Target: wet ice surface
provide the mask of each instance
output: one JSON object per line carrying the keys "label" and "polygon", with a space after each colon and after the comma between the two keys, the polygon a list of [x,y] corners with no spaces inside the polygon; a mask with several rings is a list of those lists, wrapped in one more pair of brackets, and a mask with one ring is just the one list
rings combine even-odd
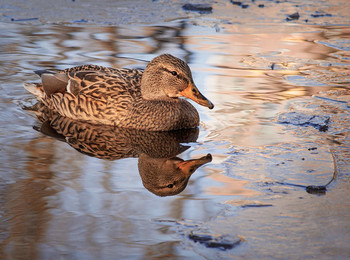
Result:
{"label": "wet ice surface", "polygon": [[[15,1],[10,4],[2,5],[0,65],[1,93],[0,98],[1,122],[1,219],[0,226],[1,250],[6,258],[44,259],[64,257],[71,259],[150,258],[155,257],[216,259],[223,258],[349,258],[350,227],[349,182],[350,157],[349,150],[349,27],[346,17],[346,2],[336,1],[330,6],[326,2],[306,4],[296,1],[264,1],[253,3],[249,1],[233,4],[229,1],[207,2],[214,8],[211,14],[188,12],[182,9],[183,3],[172,1],[168,9],[166,1],[155,1],[151,4],[163,4],[166,10],[177,10],[167,23],[164,17],[155,22],[156,15],[149,22],[157,25],[139,26],[133,25],[151,16],[146,11],[144,18],[131,16],[129,6],[119,6],[126,15],[111,18],[111,14],[98,13],[87,17],[80,11],[77,16],[57,17],[58,11],[41,16],[40,8],[29,17]],[[197,106],[201,116],[201,124],[197,140],[184,145],[192,146],[177,156],[183,159],[193,159],[212,153],[213,161],[197,170],[182,193],[168,197],[158,197],[144,188],[139,172],[138,159],[130,157],[118,160],[104,160],[79,153],[73,145],[45,135],[31,128],[41,124],[36,117],[21,108],[35,103],[33,97],[22,88],[23,82],[38,80],[31,71],[46,68],[62,68],[87,63],[116,67],[143,67],[155,56],[167,51],[187,61],[191,67],[196,85],[216,105],[213,111]],[[338,175],[323,194],[309,194],[304,187],[311,185],[326,185],[332,178],[336,167]],[[286,21],[287,16],[299,12],[299,20]],[[38,18],[30,21],[11,21],[10,17],[17,19]],[[125,24],[117,27],[105,27],[104,21],[109,24]]]}
{"label": "wet ice surface", "polygon": [[295,112],[288,112],[290,113],[286,113],[279,115],[278,119],[278,122],[288,124],[292,124],[302,126],[312,126],[316,128],[320,131],[327,131],[328,129],[328,124],[330,117],[328,116],[320,116],[312,114],[307,114]]}

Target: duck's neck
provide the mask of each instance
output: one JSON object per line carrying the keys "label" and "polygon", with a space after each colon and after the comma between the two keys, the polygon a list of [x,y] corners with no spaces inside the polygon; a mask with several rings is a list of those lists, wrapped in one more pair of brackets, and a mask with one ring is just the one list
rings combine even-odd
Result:
{"label": "duck's neck", "polygon": [[164,101],[175,102],[179,102],[179,98],[172,98],[163,94],[155,92],[156,93],[150,93],[149,91],[145,91],[143,92],[141,88],[141,94],[143,99],[149,101]]}
{"label": "duck's neck", "polygon": [[154,84],[156,83],[150,83],[148,84],[143,81],[141,81],[141,94],[143,99],[148,100],[171,100],[171,98],[166,95],[159,87]]}
{"label": "duck's neck", "polygon": [[165,88],[162,87],[162,77],[163,76],[158,73],[153,73],[154,68],[147,66],[142,76],[141,81],[141,87],[140,85],[141,92],[143,99],[148,100],[170,100],[173,99],[169,97],[164,91]]}

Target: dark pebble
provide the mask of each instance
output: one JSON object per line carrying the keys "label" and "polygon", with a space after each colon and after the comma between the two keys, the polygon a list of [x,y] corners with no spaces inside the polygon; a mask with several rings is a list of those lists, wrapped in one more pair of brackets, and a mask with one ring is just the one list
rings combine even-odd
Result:
{"label": "dark pebble", "polygon": [[327,189],[325,186],[315,186],[311,185],[306,187],[306,191],[311,194],[325,195],[324,194],[326,193]]}
{"label": "dark pebble", "polygon": [[317,150],[317,147],[312,147],[307,149],[310,151],[315,150]]}
{"label": "dark pebble", "polygon": [[89,21],[85,19],[80,19],[82,20],[74,20],[71,22],[76,23],[86,23]]}
{"label": "dark pebble", "polygon": [[190,233],[189,238],[196,242],[200,242],[200,243],[208,241],[213,240],[213,237],[211,235],[205,234],[191,234]]}
{"label": "dark pebble", "polygon": [[30,21],[35,21],[40,19],[37,18],[27,18],[17,19],[11,18],[11,21],[21,22]]}
{"label": "dark pebble", "polygon": [[212,6],[208,4],[186,4],[181,7],[186,11],[195,11],[201,13],[201,14],[206,13],[211,13],[212,11]]}
{"label": "dark pebble", "polygon": [[241,8],[245,9],[249,7],[249,4],[243,4],[243,3],[239,1],[235,1],[231,0],[229,1],[234,5],[240,6]]}
{"label": "dark pebble", "polygon": [[241,6],[242,4],[243,3],[239,1],[235,1],[231,0],[231,2],[234,6],[235,5]]}
{"label": "dark pebble", "polygon": [[299,13],[297,12],[295,13],[294,13],[290,15],[287,15],[289,16],[285,19],[288,21],[294,20],[298,20],[300,17]]}
{"label": "dark pebble", "polygon": [[323,125],[319,126],[319,131],[322,132],[327,132],[329,128],[328,127],[327,125]]}
{"label": "dark pebble", "polygon": [[243,208],[254,208],[267,207],[271,207],[274,205],[270,204],[250,204],[241,206]]}
{"label": "dark pebble", "polygon": [[238,238],[231,241],[231,239],[228,240],[228,239],[221,236],[217,237],[214,237],[209,234],[201,233],[195,234],[191,233],[188,237],[195,242],[197,242],[204,245],[209,248],[217,248],[223,250],[231,249],[237,245],[241,243],[241,239]]}
{"label": "dark pebble", "polygon": [[264,8],[264,4],[259,4],[258,7],[260,8]]}
{"label": "dark pebble", "polygon": [[331,17],[332,15],[328,13],[321,13],[323,12],[316,11],[316,13],[315,14],[311,14],[311,17],[317,18],[320,17]]}

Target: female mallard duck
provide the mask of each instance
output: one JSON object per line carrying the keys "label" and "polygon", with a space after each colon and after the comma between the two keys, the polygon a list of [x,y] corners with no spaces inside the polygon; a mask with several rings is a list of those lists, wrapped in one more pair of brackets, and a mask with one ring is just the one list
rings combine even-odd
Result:
{"label": "female mallard duck", "polygon": [[63,116],[76,120],[86,121],[95,124],[102,124],[151,131],[166,131],[199,127],[199,116],[197,111],[188,101],[178,98],[182,96],[189,98],[201,105],[211,108],[215,106],[199,92],[193,81],[191,71],[185,62],[169,54],[164,54],[155,58],[149,63],[144,71],[133,69],[116,69],[93,65],[85,65],[71,68],[56,72],[46,71],[36,71],[43,81],[36,84],[26,83],[25,88],[36,96],[47,107]]}

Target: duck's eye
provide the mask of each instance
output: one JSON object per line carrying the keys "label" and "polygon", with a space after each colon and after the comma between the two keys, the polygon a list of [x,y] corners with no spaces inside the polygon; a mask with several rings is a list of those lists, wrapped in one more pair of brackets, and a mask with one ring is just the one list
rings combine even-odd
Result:
{"label": "duck's eye", "polygon": [[167,185],[168,188],[173,188],[174,185],[172,184]]}
{"label": "duck's eye", "polygon": [[176,71],[172,71],[171,73],[173,76],[177,76],[177,72]]}

